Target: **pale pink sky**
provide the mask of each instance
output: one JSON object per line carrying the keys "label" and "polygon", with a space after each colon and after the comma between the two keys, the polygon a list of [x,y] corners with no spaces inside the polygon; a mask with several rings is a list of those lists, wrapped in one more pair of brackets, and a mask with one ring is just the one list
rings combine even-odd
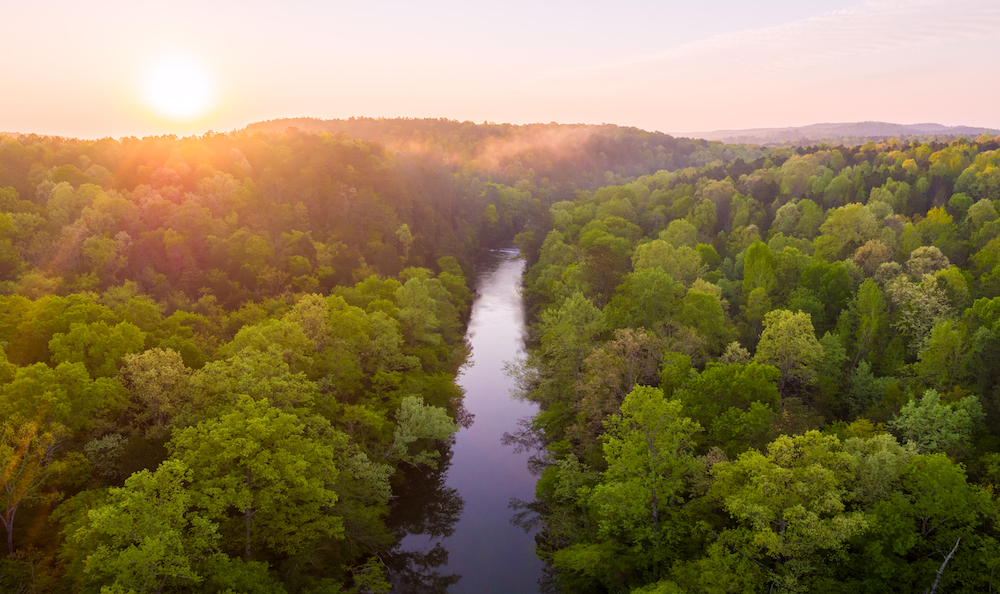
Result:
{"label": "pale pink sky", "polygon": [[[994,0],[892,0],[880,2],[777,0],[750,3],[742,0],[591,2],[513,0],[501,3],[368,1],[362,2],[175,1],[167,3],[0,0],[4,50],[0,55],[0,131],[96,137],[233,130],[254,121],[284,117],[408,116],[503,122],[615,123],[671,133],[866,120],[1000,127],[998,53],[1000,49],[1000,4]],[[183,55],[204,69],[218,90],[216,108],[193,122],[179,123],[160,120],[142,103],[141,80],[157,57]]]}

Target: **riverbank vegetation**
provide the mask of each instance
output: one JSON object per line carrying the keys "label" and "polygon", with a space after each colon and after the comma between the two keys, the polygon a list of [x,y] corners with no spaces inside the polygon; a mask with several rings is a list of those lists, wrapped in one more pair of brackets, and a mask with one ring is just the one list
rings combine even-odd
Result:
{"label": "riverbank vegetation", "polygon": [[[467,418],[454,378],[468,351],[463,335],[472,295],[466,281],[477,253],[492,242],[521,233],[526,245],[542,241],[550,202],[575,191],[731,155],[723,144],[687,141],[625,128],[475,126],[440,120],[358,120],[407,145],[326,132],[252,130],[179,139],[172,137],[88,140],[0,135],[0,512],[6,539],[0,555],[0,589],[9,592],[385,592],[392,583],[408,592],[448,586],[436,572],[447,554],[400,555],[393,547],[408,532],[447,534],[461,511],[462,500],[443,486],[450,437]],[[415,476],[427,477],[437,492],[413,494]],[[402,511],[410,498],[430,502],[426,509]]]}
{"label": "riverbank vegetation", "polygon": [[889,142],[773,150],[751,161],[719,161],[606,186],[551,205],[545,241],[531,252],[523,289],[535,320],[529,357],[511,368],[522,396],[540,404],[541,412],[508,440],[537,451],[537,500],[517,503],[519,522],[539,529],[537,553],[553,568],[549,587],[562,592],[986,592],[998,588],[998,486],[1000,482],[1000,383],[996,363],[1000,350],[998,262],[1000,257],[1000,143],[988,136],[948,143]]}

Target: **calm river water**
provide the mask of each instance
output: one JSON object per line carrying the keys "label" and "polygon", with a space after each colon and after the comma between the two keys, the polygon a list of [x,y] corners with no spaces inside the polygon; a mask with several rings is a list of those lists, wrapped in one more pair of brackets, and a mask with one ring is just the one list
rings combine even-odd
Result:
{"label": "calm river water", "polygon": [[421,501],[425,507],[420,510],[393,510],[398,535],[405,535],[394,556],[407,565],[406,577],[395,579],[397,593],[426,592],[527,594],[537,592],[543,564],[534,557],[534,537],[509,523],[513,513],[507,506],[511,498],[533,500],[535,479],[527,469],[528,453],[516,454],[511,447],[500,444],[504,432],[516,430],[518,420],[536,413],[536,405],[511,399],[512,380],[503,373],[503,363],[523,355],[522,328],[525,316],[519,289],[525,262],[517,258],[517,249],[498,249],[478,263],[477,275],[471,286],[477,291],[468,331],[473,353],[458,379],[465,392],[465,408],[476,417],[471,427],[460,429],[450,453],[442,457],[439,472],[423,477],[407,475],[408,493],[401,493],[401,500]]}

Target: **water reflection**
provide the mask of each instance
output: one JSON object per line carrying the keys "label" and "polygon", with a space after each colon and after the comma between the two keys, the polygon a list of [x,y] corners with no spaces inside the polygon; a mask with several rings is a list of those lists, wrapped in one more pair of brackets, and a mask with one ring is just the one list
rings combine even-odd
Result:
{"label": "water reflection", "polygon": [[441,456],[437,459],[438,469],[406,467],[400,474],[400,483],[393,488],[397,496],[390,510],[388,525],[399,542],[383,559],[388,567],[394,592],[407,593],[445,593],[451,585],[456,584],[461,576],[454,573],[442,574],[440,569],[448,565],[448,552],[439,541],[429,551],[415,550],[409,546],[404,546],[403,538],[409,535],[425,535],[438,541],[453,534],[457,522],[464,508],[464,502],[457,489],[447,486],[446,478],[453,456],[451,443],[439,449]]}
{"label": "water reflection", "polygon": [[496,250],[480,262],[473,285],[476,291],[467,337],[471,348],[471,357],[458,380],[465,393],[464,405],[476,422],[459,430],[453,445],[442,453],[437,472],[420,469],[404,474],[397,490],[399,505],[391,510],[390,527],[401,541],[390,554],[391,579],[396,593],[441,592],[487,594],[532,594],[539,591],[539,579],[543,577],[542,563],[534,556],[534,536],[511,524],[512,511],[507,507],[512,498],[527,500],[533,497],[536,478],[529,471],[530,448],[517,449],[501,444],[505,431],[527,438],[527,424],[518,422],[538,412],[535,404],[510,398],[514,381],[504,372],[504,363],[523,357],[523,304],[519,291],[525,261],[517,259],[517,250]]}

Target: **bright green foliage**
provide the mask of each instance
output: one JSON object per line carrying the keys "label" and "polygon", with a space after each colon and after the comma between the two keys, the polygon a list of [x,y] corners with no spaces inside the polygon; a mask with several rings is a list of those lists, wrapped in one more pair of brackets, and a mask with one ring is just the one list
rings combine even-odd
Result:
{"label": "bright green foliage", "polygon": [[122,322],[112,327],[102,321],[91,324],[72,324],[69,333],[55,334],[49,344],[53,362],[82,362],[92,377],[112,377],[117,375],[122,359],[126,354],[140,352],[145,344],[145,337],[140,329],[127,322]]}
{"label": "bright green foliage", "polygon": [[779,389],[783,397],[798,387],[809,384],[814,378],[815,366],[822,355],[823,350],[816,338],[812,323],[808,315],[802,312],[795,313],[785,310],[775,310],[765,315],[764,328],[755,356],[755,361],[776,367],[780,372]]}
{"label": "bright green foliage", "polygon": [[666,230],[662,231],[659,238],[670,244],[675,248],[688,247],[694,247],[697,241],[698,227],[683,219],[679,219],[671,221]]}
{"label": "bright green foliage", "polygon": [[767,293],[773,292],[776,287],[776,261],[769,247],[765,243],[758,241],[747,247],[744,263],[743,294],[748,296],[756,289],[761,288]]}
{"label": "bright green foliage", "polygon": [[399,319],[403,329],[404,337],[412,349],[418,342],[434,345],[441,340],[440,335],[433,331],[439,326],[439,321],[435,315],[433,303],[428,286],[423,280],[412,278],[396,291],[396,300],[399,308]]}
{"label": "bright green foliage", "polygon": [[871,522],[860,512],[846,512],[844,503],[850,499],[849,488],[856,464],[855,458],[843,451],[837,438],[812,431],[800,436],[781,436],[768,446],[766,455],[754,450],[743,453],[735,462],[720,462],[711,469],[716,479],[711,492],[738,522],[739,527],[725,531],[720,538],[736,547],[745,546],[768,570],[770,579],[775,585],[794,591],[804,589],[809,580],[828,569],[821,561],[822,552],[842,549],[848,539],[866,529]]}
{"label": "bright green foliage", "polygon": [[934,390],[926,390],[920,400],[912,399],[901,409],[891,426],[906,440],[914,442],[922,453],[934,453],[950,451],[967,444],[978,424],[983,420],[984,414],[978,398],[974,395],[967,396],[952,405],[942,403],[939,393]]}
{"label": "bright green foliage", "polygon": [[839,259],[852,253],[870,239],[874,239],[879,227],[877,222],[869,209],[858,202],[841,207],[832,209],[828,212],[826,221],[820,227],[822,234],[816,241],[817,253],[831,259]]}
{"label": "bright green foliage", "polygon": [[341,520],[329,513],[339,497],[330,487],[337,480],[336,453],[334,446],[307,435],[304,424],[295,416],[272,407],[266,399],[256,401],[244,396],[231,412],[177,432],[168,446],[174,457],[191,469],[195,505],[206,510],[206,516],[220,524],[229,549],[236,550],[235,543],[242,543],[244,557],[250,561],[254,550],[264,549],[291,554],[298,553],[318,538],[334,536],[342,531]]}
{"label": "bright green foliage", "polygon": [[62,428],[58,426],[44,425],[35,420],[29,420],[16,414],[5,418],[0,428],[0,466],[3,470],[0,479],[0,517],[6,533],[8,555],[14,554],[14,526],[18,510],[23,503],[35,500],[53,500],[57,494],[42,492],[42,488],[49,477],[63,470],[64,464],[55,461],[54,456]]}
{"label": "bright green foliage", "polygon": [[920,361],[917,367],[917,372],[927,383],[940,389],[946,390],[960,383],[966,376],[967,353],[970,346],[965,333],[965,326],[957,325],[950,320],[946,320],[937,324],[931,331],[922,350],[918,355]]}
{"label": "bright green foliage", "polygon": [[119,380],[129,391],[134,410],[134,421],[137,427],[148,425],[147,433],[160,437],[166,435],[166,425],[186,402],[189,380],[191,372],[184,364],[180,354],[172,350],[156,349],[146,350],[140,354],[131,354],[124,357]]}
{"label": "bright green foliage", "polygon": [[193,509],[192,473],[181,461],[169,460],[161,465],[154,474],[145,470],[130,477],[123,488],[110,488],[107,504],[89,511],[87,525],[73,537],[79,540],[94,538],[101,544],[85,560],[86,571],[91,580],[141,592],[171,591],[179,587],[186,589],[204,581],[203,565],[210,557],[219,555],[217,525]]}
{"label": "bright green foliage", "polygon": [[689,246],[676,247],[660,238],[638,246],[632,256],[632,263],[635,270],[657,268],[675,280],[685,285],[689,285],[705,273],[706,267],[699,252]]}
{"label": "bright green foliage", "polygon": [[678,320],[682,323],[693,328],[707,342],[712,353],[721,353],[725,345],[731,341],[733,334],[729,326],[720,298],[715,294],[702,291],[693,286],[681,301]]}
{"label": "bright green foliage", "polygon": [[865,439],[855,437],[844,441],[844,451],[856,458],[854,495],[857,501],[870,511],[881,500],[889,498],[900,486],[900,478],[905,467],[917,453],[915,445],[911,442],[904,446],[900,445],[892,435],[884,433]]}
{"label": "bright green foliage", "polygon": [[220,355],[230,356],[247,349],[253,349],[262,352],[270,352],[277,347],[281,352],[283,361],[295,372],[309,373],[312,366],[312,357],[315,351],[315,344],[299,324],[288,319],[280,320],[271,319],[258,324],[241,328],[232,341],[220,348]]}
{"label": "bright green foliage", "polygon": [[83,364],[63,362],[53,369],[41,363],[18,368],[11,381],[0,387],[0,416],[19,414],[26,418],[63,425],[76,432],[88,429],[99,423],[109,421],[125,407],[128,393],[117,380],[106,378],[92,380]]}
{"label": "bright green foliage", "polygon": [[604,315],[585,297],[580,292],[568,297],[558,309],[550,309],[542,313],[539,331],[541,346],[544,356],[552,362],[554,368],[558,370],[560,376],[568,376],[574,382],[578,380],[583,361],[593,348],[592,339],[604,329]]}
{"label": "bright green foliage", "polygon": [[396,413],[396,424],[393,434],[394,438],[383,458],[402,461],[414,465],[424,464],[436,469],[435,458],[440,457],[440,452],[433,448],[433,444],[414,453],[409,450],[411,445],[422,440],[445,441],[457,431],[458,427],[444,409],[426,404],[420,396],[412,395],[403,398]]}
{"label": "bright green foliage", "polygon": [[677,308],[677,303],[684,291],[683,286],[662,270],[654,268],[636,270],[623,278],[620,286],[604,309],[605,315],[608,325],[614,328],[654,328],[666,321]]}
{"label": "bright green foliage", "polygon": [[[210,363],[190,377],[188,390],[193,410],[186,412],[183,421],[187,424],[194,424],[201,418],[210,418],[222,413],[235,404],[241,396],[248,396],[255,400],[268,400],[272,405],[284,410],[308,409],[314,406],[319,397],[319,391],[315,383],[308,380],[304,373],[292,373],[289,366],[282,358],[281,353],[275,345],[264,351],[248,348],[238,352],[226,359]],[[174,400],[174,405],[181,404],[184,400]]]}
{"label": "bright green foliage", "polygon": [[763,448],[774,436],[772,426],[774,418],[780,407],[780,398],[777,387],[779,372],[774,367],[757,363],[731,364],[709,363],[703,372],[692,378],[674,394],[683,404],[685,412],[706,429],[703,450],[713,446],[721,447],[727,454],[735,455],[751,447]]}
{"label": "bright green foliage", "polygon": [[598,538],[602,541],[625,544],[633,565],[652,572],[655,581],[656,568],[666,560],[668,553],[680,540],[683,528],[679,522],[679,509],[685,498],[688,483],[701,465],[692,452],[693,438],[702,429],[697,423],[682,415],[680,401],[666,399],[659,389],[639,386],[635,388],[623,401],[620,415],[613,415],[606,421],[605,456],[608,466],[599,485],[594,488],[590,496],[591,505],[598,516]]}

